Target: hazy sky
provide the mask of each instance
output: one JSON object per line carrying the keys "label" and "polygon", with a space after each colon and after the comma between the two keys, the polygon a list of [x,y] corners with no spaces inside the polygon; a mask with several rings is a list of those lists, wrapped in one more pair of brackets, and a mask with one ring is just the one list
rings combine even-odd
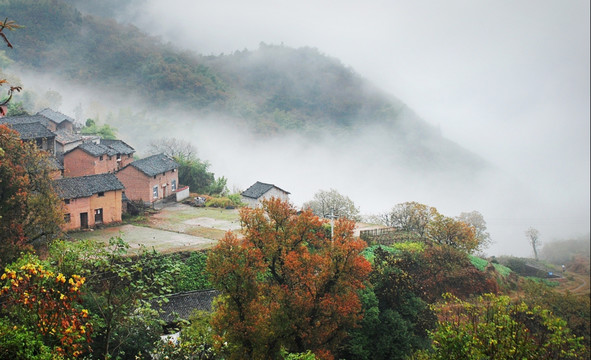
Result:
{"label": "hazy sky", "polygon": [[[559,236],[559,228],[564,227],[564,235],[589,232],[590,144],[589,0],[475,1],[468,0],[436,1],[280,1],[274,0],[222,1],[170,0],[149,2],[134,18],[136,23],[167,40],[200,53],[217,55],[244,49],[256,49],[260,42],[296,47],[311,46],[351,67],[361,75],[401,99],[427,121],[441,128],[443,135],[490,160],[522,184],[536,199],[536,207],[545,207],[544,211],[526,209],[503,219],[501,210],[487,219],[491,228],[507,226],[510,216],[522,216],[521,223],[514,230],[522,238],[525,222],[540,227],[550,222],[555,225],[551,236]],[[496,251],[507,250],[501,238]],[[514,194],[505,194],[511,201]]]}
{"label": "hazy sky", "polygon": [[[398,202],[415,200],[434,206],[446,215],[455,216],[461,211],[480,210],[485,217],[495,244],[489,253],[528,256],[531,252],[523,235],[528,226],[539,228],[543,241],[588,233],[590,220],[590,12],[588,0],[402,1],[367,0],[363,1],[300,1],[258,0],[244,1],[149,0],[125,18],[145,30],[177,45],[205,55],[225,53],[246,49],[255,50],[261,42],[297,47],[309,46],[338,59],[364,77],[403,101],[427,122],[440,127],[444,136],[489,160],[501,171],[477,192],[462,191],[466,185],[451,185],[431,180],[421,185],[414,179],[406,182],[404,175],[369,180],[365,177],[332,176],[344,167],[352,174],[366,173],[372,168],[371,153],[361,154],[363,161],[349,161],[362,147],[326,154],[325,159],[318,159],[316,147],[305,145],[286,147],[282,143],[270,144],[283,151],[269,152],[269,144],[241,144],[238,136],[235,142],[242,150],[225,147],[221,149],[200,131],[184,133],[195,138],[201,155],[211,162],[216,175],[226,175],[231,183],[244,189],[256,180],[274,182],[292,192],[296,206],[309,199],[318,190],[333,187],[352,198],[365,213],[386,211]],[[277,168],[258,167],[256,174],[248,173],[244,152],[260,148],[277,164]],[[326,170],[313,176],[300,176],[303,167]],[[307,160],[295,160],[300,154],[307,155]]]}

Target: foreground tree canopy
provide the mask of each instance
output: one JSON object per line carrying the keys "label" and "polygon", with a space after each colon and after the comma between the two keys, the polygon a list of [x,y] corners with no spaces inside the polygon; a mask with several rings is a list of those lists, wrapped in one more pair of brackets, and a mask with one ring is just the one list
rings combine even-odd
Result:
{"label": "foreground tree canopy", "polygon": [[4,125],[0,125],[0,267],[15,260],[19,252],[28,248],[41,240],[51,239],[57,235],[60,231],[59,225],[63,222],[63,215],[60,200],[52,189],[50,176],[51,168],[48,154],[37,149],[34,144],[22,142],[18,134]]}
{"label": "foreground tree canopy", "polygon": [[262,208],[241,210],[244,238],[239,238],[229,232],[208,257],[208,269],[212,275],[212,282],[222,293],[218,300],[212,323],[217,336],[218,344],[227,343],[231,359],[273,359],[278,357],[282,349],[296,354],[310,350],[322,359],[332,359],[333,353],[347,333],[361,318],[361,305],[357,291],[362,288],[370,270],[370,263],[359,254],[366,244],[353,236],[354,223],[347,220],[340,220],[335,223],[334,239],[330,239],[326,232],[323,221],[308,211],[299,214],[292,206],[277,199],[272,199],[263,203]]}

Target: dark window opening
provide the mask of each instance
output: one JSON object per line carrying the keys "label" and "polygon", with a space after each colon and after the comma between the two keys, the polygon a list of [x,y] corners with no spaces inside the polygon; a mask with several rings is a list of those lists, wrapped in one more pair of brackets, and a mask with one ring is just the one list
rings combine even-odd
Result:
{"label": "dark window opening", "polygon": [[102,223],[103,221],[103,215],[102,208],[100,209],[95,209],[95,223]]}
{"label": "dark window opening", "polygon": [[66,199],[64,200],[65,204],[70,204],[70,199]]}
{"label": "dark window opening", "polygon": [[65,223],[69,223],[71,220],[71,216],[68,212],[68,214],[65,214],[64,217],[64,221]]}
{"label": "dark window opening", "polygon": [[104,196],[104,192],[98,192],[98,197],[103,197]]}
{"label": "dark window opening", "polygon": [[103,156],[101,155],[99,158],[100,162],[101,161],[103,160]]}

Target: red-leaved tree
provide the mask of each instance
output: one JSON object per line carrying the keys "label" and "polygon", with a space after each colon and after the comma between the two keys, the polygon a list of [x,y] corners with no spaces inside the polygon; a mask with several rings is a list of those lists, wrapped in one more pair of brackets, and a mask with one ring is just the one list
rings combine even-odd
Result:
{"label": "red-leaved tree", "polygon": [[324,226],[325,222],[307,211],[298,214],[290,204],[277,199],[272,199],[263,203],[262,208],[252,209],[246,208],[241,211],[243,238],[228,233],[208,257],[208,268],[212,276],[213,283],[222,293],[218,299],[212,322],[219,343],[226,343],[232,359],[276,359],[281,350],[299,353],[311,350],[321,359],[332,359],[335,349],[346,334],[362,318],[360,301],[357,294],[371,270],[369,262],[359,255],[366,243],[353,236],[354,223],[346,219],[335,222],[334,237],[332,241]]}

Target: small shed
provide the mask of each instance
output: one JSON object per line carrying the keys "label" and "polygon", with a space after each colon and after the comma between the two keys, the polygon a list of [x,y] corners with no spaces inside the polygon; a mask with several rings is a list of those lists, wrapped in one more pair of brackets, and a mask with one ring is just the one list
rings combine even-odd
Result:
{"label": "small shed", "polygon": [[284,201],[289,201],[289,195],[290,193],[284,190],[273,184],[263,183],[258,181],[242,193],[241,192],[242,202],[253,208],[261,205],[263,200],[269,199],[273,197],[280,199]]}

